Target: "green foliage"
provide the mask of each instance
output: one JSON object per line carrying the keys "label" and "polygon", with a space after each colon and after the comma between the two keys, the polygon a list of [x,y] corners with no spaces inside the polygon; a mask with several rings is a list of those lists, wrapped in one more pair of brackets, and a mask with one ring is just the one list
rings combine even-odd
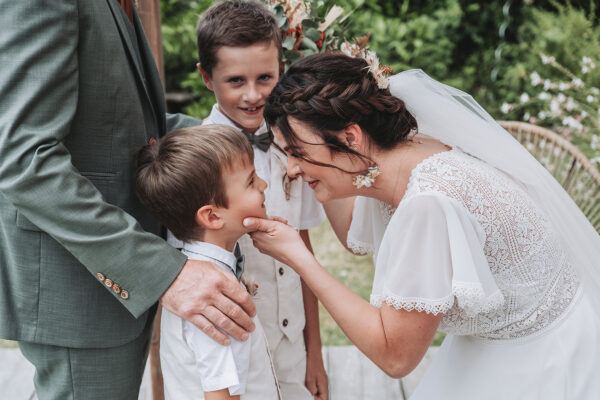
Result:
{"label": "green foliage", "polygon": [[196,117],[203,118],[209,113],[214,101],[214,95],[204,85],[200,74],[195,67],[198,59],[197,52],[195,28],[200,14],[212,4],[213,0],[161,0],[163,50],[166,75],[166,92],[179,92],[184,91],[192,94],[199,99],[183,110],[188,114]]}
{"label": "green foliage", "polygon": [[[317,47],[319,31],[307,20],[303,25],[304,40],[296,50],[292,50],[296,40],[289,35],[284,43],[287,56],[291,62],[304,54],[310,54],[328,47],[336,47],[330,40],[338,36],[349,40],[372,33],[368,48],[375,50],[382,64],[390,65],[397,72],[411,68],[420,68],[433,77],[470,93],[497,118],[522,119],[526,114],[535,115],[548,105],[541,102],[531,105],[532,109],[514,107],[508,115],[501,112],[502,103],[520,104],[520,96],[525,92],[534,97],[539,93],[530,83],[530,74],[537,71],[545,79],[555,81],[564,80],[559,70],[549,68],[541,63],[540,54],[552,56],[569,71],[580,72],[583,55],[589,57],[596,63],[600,62],[599,30],[597,20],[600,11],[591,0],[572,0],[564,6],[554,0],[535,0],[490,2],[485,0],[313,0],[309,20],[320,21],[333,6],[341,6],[350,15],[344,22],[330,27],[321,46]],[[207,115],[215,97],[205,87],[195,66],[197,60],[194,29],[198,16],[213,2],[209,0],[162,0],[164,56],[168,91],[186,91],[197,96],[198,100],[184,110],[190,114],[201,117]],[[600,87],[600,67],[583,76],[578,74],[587,87]],[[289,22],[274,5],[274,10],[283,26]],[[547,121],[552,124],[561,123],[556,121]]]}
{"label": "green foliage", "polygon": [[600,133],[600,111],[598,107],[600,95],[600,68],[595,67],[600,61],[600,28],[595,23],[595,18],[592,14],[566,6],[556,5],[556,12],[535,9],[531,9],[531,21],[523,25],[520,31],[523,50],[527,43],[527,51],[522,52],[522,59],[509,70],[515,78],[507,88],[510,93],[504,97],[502,119],[520,119],[541,125],[549,126],[561,133],[579,147],[593,161],[600,163],[600,152],[598,140]]}

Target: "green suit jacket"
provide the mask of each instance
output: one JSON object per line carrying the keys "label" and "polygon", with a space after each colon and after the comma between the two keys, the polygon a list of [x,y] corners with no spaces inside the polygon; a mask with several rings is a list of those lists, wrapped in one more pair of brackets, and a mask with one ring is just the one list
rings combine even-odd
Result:
{"label": "green suit jacket", "polygon": [[[132,26],[116,0],[13,1],[0,0],[0,152],[0,336],[9,339],[72,347],[110,347],[126,343],[141,334],[154,305],[180,271],[187,258],[158,237],[160,226],[144,210],[134,195],[133,178],[135,171],[133,157],[137,148],[175,128],[200,122],[183,116],[165,116],[163,92],[153,59],[137,15]],[[102,282],[96,277],[99,273],[127,292],[128,298]]]}

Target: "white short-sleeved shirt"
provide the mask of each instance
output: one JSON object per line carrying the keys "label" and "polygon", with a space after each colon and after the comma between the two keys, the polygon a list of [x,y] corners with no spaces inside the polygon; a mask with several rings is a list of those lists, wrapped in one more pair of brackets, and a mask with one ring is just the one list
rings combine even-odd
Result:
{"label": "white short-sleeved shirt", "polygon": [[[232,338],[230,346],[222,346],[205,334],[194,325],[163,309],[161,324],[161,362],[164,379],[165,393],[167,399],[200,399],[203,392],[220,390],[228,388],[230,395],[241,395],[241,399],[279,399],[278,388],[263,329],[258,319],[254,319],[256,328],[247,341],[240,342]],[[236,273],[236,258],[234,254],[209,243],[195,242],[184,244],[182,251],[188,258],[213,262],[229,272]]]}

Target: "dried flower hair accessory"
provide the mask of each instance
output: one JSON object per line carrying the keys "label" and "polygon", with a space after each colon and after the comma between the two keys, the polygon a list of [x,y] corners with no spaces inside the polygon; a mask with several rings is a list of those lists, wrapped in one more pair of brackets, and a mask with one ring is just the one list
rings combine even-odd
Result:
{"label": "dried flower hair accessory", "polygon": [[376,177],[380,175],[379,165],[374,164],[373,166],[369,167],[365,175],[359,175],[354,177],[353,184],[356,188],[360,189],[362,187],[371,187],[375,181]]}
{"label": "dried flower hair accessory", "polygon": [[369,50],[365,47],[368,37],[367,35],[364,46],[358,43],[350,43],[346,41],[340,45],[340,49],[343,53],[351,57],[363,58],[367,62],[369,71],[377,82],[378,88],[383,89],[389,88],[389,81],[388,76],[393,72],[390,66],[379,66],[379,60],[376,54],[373,50]]}

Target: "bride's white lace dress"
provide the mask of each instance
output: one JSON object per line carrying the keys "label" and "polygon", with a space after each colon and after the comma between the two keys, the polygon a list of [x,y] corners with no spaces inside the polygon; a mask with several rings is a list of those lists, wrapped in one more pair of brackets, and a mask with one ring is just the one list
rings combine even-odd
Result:
{"label": "bride's white lace dress", "polygon": [[600,323],[564,250],[545,218],[521,187],[506,175],[456,148],[425,159],[414,169],[404,197],[396,209],[370,198],[357,197],[347,244],[357,253],[373,252],[376,266],[371,303],[379,307],[384,302],[398,309],[413,310],[444,314],[439,329],[449,335],[411,399],[600,399]]}

